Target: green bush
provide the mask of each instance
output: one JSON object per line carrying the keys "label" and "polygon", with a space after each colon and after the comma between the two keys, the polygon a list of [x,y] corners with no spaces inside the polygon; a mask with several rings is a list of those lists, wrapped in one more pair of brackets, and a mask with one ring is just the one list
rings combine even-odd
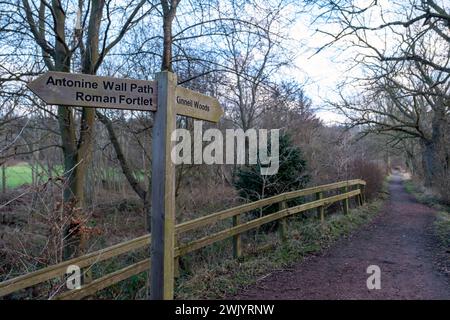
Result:
{"label": "green bush", "polygon": [[[304,188],[311,178],[306,172],[306,162],[299,148],[293,145],[291,138],[288,134],[281,134],[279,144],[279,169],[276,175],[261,175],[261,165],[258,158],[258,163],[254,165],[250,165],[237,169],[236,176],[235,187],[238,191],[240,196],[250,201],[255,201],[266,198],[286,192]],[[278,210],[278,204],[273,204],[261,210],[257,210],[251,213],[254,217],[263,216]],[[276,223],[265,225],[264,229],[271,229]],[[301,203],[298,199],[295,204],[290,202],[290,206]]]}
{"label": "green bush", "polygon": [[299,148],[293,145],[291,138],[287,133],[280,136],[279,151],[279,169],[277,174],[265,176],[261,174],[261,165],[258,158],[258,163],[254,165],[250,165],[237,169],[236,176],[235,186],[238,191],[240,196],[251,201],[255,201],[289,191],[303,189],[310,180],[310,176],[305,173],[306,166],[306,162]]}

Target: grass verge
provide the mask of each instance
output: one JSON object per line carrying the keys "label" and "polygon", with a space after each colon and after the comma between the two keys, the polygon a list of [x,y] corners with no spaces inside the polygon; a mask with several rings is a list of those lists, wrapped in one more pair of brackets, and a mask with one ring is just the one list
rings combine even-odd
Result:
{"label": "grass verge", "polygon": [[434,208],[440,211],[449,211],[450,207],[446,206],[439,198],[435,193],[429,191],[429,190],[413,180],[405,180],[403,184],[406,191],[415,197],[416,200],[421,203]]}
{"label": "grass verge", "polygon": [[435,233],[439,239],[442,245],[446,248],[450,248],[450,207],[443,204],[436,196],[431,193],[427,192],[425,188],[421,187],[418,183],[416,183],[412,180],[408,180],[404,182],[404,186],[406,191],[414,196],[418,202],[434,208],[438,211],[434,224],[435,228]]}
{"label": "grass verge", "polygon": [[436,216],[436,219],[434,223],[434,233],[438,241],[440,247],[437,256],[436,262],[440,271],[450,277],[450,213],[447,209],[447,211],[439,211]]}
{"label": "grass verge", "polygon": [[438,211],[433,226],[433,231],[440,247],[438,257],[439,255],[438,264],[440,269],[450,277],[450,207],[442,203],[440,199],[420,185],[412,180],[408,180],[404,182],[405,190],[414,196],[417,201],[421,203],[434,208]]}
{"label": "grass verge", "polygon": [[450,252],[450,213],[445,211],[440,211],[437,215],[435,223],[435,226],[436,234],[438,237],[443,246]]}

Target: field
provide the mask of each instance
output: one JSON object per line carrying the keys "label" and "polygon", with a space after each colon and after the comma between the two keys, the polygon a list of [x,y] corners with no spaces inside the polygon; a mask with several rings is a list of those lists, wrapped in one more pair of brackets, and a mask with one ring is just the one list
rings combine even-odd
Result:
{"label": "field", "polygon": [[[12,165],[6,166],[5,175],[6,177],[5,181],[5,185],[6,189],[12,189],[20,187],[26,185],[31,185],[33,182],[33,170],[32,165],[26,162],[19,162]],[[115,168],[107,168],[102,171],[103,179],[107,180],[111,182],[118,180],[120,181],[123,177],[121,172]],[[41,167],[37,167],[36,170],[37,170],[36,174],[39,182],[43,182],[47,181],[49,177],[48,170]],[[61,164],[53,167],[52,176],[62,175],[63,171]],[[135,177],[140,181],[144,181],[144,175],[142,171],[135,171]],[[2,177],[4,171],[0,170],[0,176]],[[3,186],[1,184],[0,188]]]}
{"label": "field", "polygon": [[[5,171],[6,179],[6,188],[10,189],[19,187],[23,185],[32,184],[32,166],[24,162],[16,165],[11,166],[7,166]],[[2,171],[2,178],[3,176],[3,169]]]}

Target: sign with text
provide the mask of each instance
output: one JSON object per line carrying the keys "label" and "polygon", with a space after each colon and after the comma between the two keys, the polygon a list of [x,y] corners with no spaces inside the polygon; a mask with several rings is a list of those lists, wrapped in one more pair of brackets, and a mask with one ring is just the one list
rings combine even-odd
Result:
{"label": "sign with text", "polygon": [[223,114],[223,110],[220,105],[218,100],[216,98],[198,93],[188,89],[178,86],[175,93],[176,99],[175,107],[176,109],[176,114],[190,117],[202,120],[213,122],[218,122]]}
{"label": "sign with text", "polygon": [[157,105],[157,85],[156,81],[151,81],[95,76],[91,75],[57,72],[50,71],[39,77],[27,85],[33,92],[48,104],[70,106],[93,107],[134,110],[147,111],[156,111]]}

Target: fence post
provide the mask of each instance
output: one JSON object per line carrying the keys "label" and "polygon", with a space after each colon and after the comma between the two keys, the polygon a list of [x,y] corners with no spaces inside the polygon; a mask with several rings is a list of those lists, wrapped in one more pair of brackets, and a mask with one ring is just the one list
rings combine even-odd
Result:
{"label": "fence post", "polygon": [[6,191],[6,163],[3,163],[2,167],[1,165],[2,177],[2,192],[5,193]]}
{"label": "fence post", "polygon": [[[346,214],[347,215],[349,211],[349,202],[348,197],[343,200],[343,208],[344,214]],[[342,187],[344,188],[342,189],[344,193],[347,193],[348,191],[348,186],[344,186],[346,187]]]}
{"label": "fence post", "polygon": [[[241,242],[241,236],[242,235],[238,234],[234,236],[233,237],[233,257],[237,259],[238,258],[240,257],[242,253]],[[233,216],[233,227],[238,226],[240,223],[240,215],[237,215]]]}
{"label": "fence post", "polygon": [[361,199],[362,203],[365,203],[366,202],[365,191],[365,185],[362,184],[360,188],[361,190]]}
{"label": "fence post", "polygon": [[358,194],[357,199],[359,206],[362,206],[363,205],[362,192],[362,185],[360,184],[358,184],[357,187],[360,191],[360,194]]}
{"label": "fence post", "polygon": [[[286,242],[287,238],[286,231],[286,218],[283,218],[278,221],[278,230],[279,236],[281,240],[283,243]],[[287,208],[287,204],[286,201],[281,201],[279,204],[279,211],[283,210]]]}
{"label": "fence post", "polygon": [[[317,214],[320,219],[321,223],[325,222],[324,221],[324,206],[321,206],[317,207]],[[321,192],[317,192],[316,195],[316,200],[319,200],[323,198],[323,193]]]}
{"label": "fence post", "polygon": [[93,280],[92,269],[92,265],[84,269],[82,273],[83,273],[83,283],[81,284],[85,285],[90,284]]}
{"label": "fence post", "polygon": [[[174,258],[174,278],[178,278],[180,275],[180,256],[178,256]],[[179,245],[179,241],[178,236],[175,236],[174,243],[174,248],[177,248]]]}

